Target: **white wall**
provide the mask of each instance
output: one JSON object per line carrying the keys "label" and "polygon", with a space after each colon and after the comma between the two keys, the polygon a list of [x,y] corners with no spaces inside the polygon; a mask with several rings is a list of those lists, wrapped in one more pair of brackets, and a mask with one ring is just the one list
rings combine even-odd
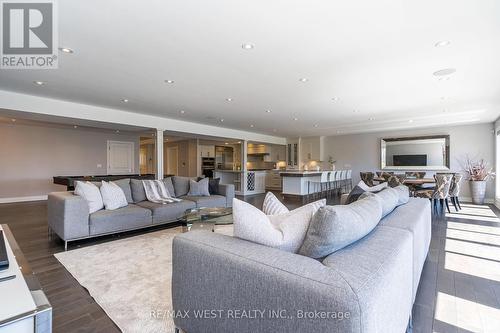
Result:
{"label": "white wall", "polygon": [[[107,156],[107,140],[135,142],[135,173],[139,173],[139,135],[118,134],[103,132],[98,130],[65,128],[42,126],[23,125],[17,124],[0,124],[0,201],[7,201],[6,198],[32,197],[43,196],[53,191],[66,190],[64,186],[52,184],[52,177],[62,175],[101,175],[106,174]],[[103,168],[97,168],[98,163]]]}
{"label": "white wall", "polygon": [[[495,156],[494,123],[489,124],[484,124],[450,127],[444,127],[440,129],[406,130],[375,133],[345,135],[341,136],[330,136],[325,139],[324,150],[324,156],[332,156],[337,161],[336,165],[337,169],[344,168],[352,168],[353,172],[353,180],[356,184],[359,180],[359,171],[376,171],[380,169],[380,139],[391,137],[450,134],[450,158],[451,170],[455,172],[463,171],[461,165],[467,155],[472,158],[483,158],[488,162],[491,167],[495,167]],[[490,181],[487,188],[487,198],[491,203],[494,198],[494,181]],[[470,198],[470,193],[468,183],[463,183],[461,197]]]}

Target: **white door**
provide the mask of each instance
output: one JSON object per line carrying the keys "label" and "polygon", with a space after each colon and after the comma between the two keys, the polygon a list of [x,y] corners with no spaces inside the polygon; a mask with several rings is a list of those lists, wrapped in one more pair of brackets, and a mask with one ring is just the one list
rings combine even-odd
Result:
{"label": "white door", "polygon": [[167,174],[172,175],[178,175],[178,147],[168,147],[166,153],[167,151]]}
{"label": "white door", "polygon": [[107,167],[107,171],[108,175],[117,174],[127,174],[134,173],[134,142],[108,141]]}

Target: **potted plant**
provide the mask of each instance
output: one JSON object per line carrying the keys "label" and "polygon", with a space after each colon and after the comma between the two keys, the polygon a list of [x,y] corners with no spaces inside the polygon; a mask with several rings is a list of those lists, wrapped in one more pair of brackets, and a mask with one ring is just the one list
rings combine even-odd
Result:
{"label": "potted plant", "polygon": [[478,161],[471,160],[470,158],[467,158],[465,164],[465,171],[470,184],[472,200],[473,204],[483,204],[485,199],[486,186],[487,182],[490,178],[493,178],[495,174],[493,173],[492,168],[488,168],[488,164],[482,159]]}
{"label": "potted plant", "polygon": [[335,164],[336,162],[333,158],[333,156],[329,156],[328,164],[329,162],[331,169],[331,170],[335,170],[336,168]]}

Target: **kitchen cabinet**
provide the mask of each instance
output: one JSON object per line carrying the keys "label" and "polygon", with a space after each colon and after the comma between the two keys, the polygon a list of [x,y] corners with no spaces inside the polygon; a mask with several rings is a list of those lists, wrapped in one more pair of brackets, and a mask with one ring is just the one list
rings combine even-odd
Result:
{"label": "kitchen cabinet", "polygon": [[287,147],[286,155],[287,167],[290,168],[297,168],[299,165],[299,145],[300,139],[295,139],[297,140],[288,140]]}
{"label": "kitchen cabinet", "polygon": [[273,162],[284,161],[286,158],[286,146],[282,145],[269,145],[269,150],[268,148],[269,155],[265,155],[264,157],[264,161],[269,162]]}
{"label": "kitchen cabinet", "polygon": [[200,145],[199,148],[201,157],[215,157],[215,146],[213,145]]}
{"label": "kitchen cabinet", "polygon": [[280,175],[280,171],[278,170],[268,170],[266,174],[266,181],[265,183],[266,189],[279,190],[283,189],[282,188],[282,178]]}

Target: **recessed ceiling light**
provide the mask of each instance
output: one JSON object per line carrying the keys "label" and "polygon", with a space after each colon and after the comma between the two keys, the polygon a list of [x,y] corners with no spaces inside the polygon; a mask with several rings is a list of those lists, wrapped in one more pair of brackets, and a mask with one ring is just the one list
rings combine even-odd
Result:
{"label": "recessed ceiling light", "polygon": [[249,43],[244,43],[246,44],[242,44],[242,48],[246,50],[250,50],[254,48],[254,45]]}
{"label": "recessed ceiling light", "polygon": [[333,101],[337,101],[340,99],[337,97],[333,97],[332,99]]}
{"label": "recessed ceiling light", "polygon": [[16,122],[16,119],[11,119],[12,122]]}
{"label": "recessed ceiling light", "polygon": [[45,82],[43,81],[33,81],[33,83],[39,86],[41,86],[45,84]]}
{"label": "recessed ceiling light", "polygon": [[407,121],[410,123],[414,123],[412,122],[415,120],[411,119]]}
{"label": "recessed ceiling light", "polygon": [[79,127],[76,125],[74,125],[73,128],[75,128],[75,129]]}
{"label": "recessed ceiling light", "polygon": [[117,130],[114,132],[118,133],[121,131]]}
{"label": "recessed ceiling light", "polygon": [[439,70],[438,70],[434,72],[433,73],[434,76],[440,76],[438,77],[450,75],[456,72],[456,69],[452,68],[447,68]]}
{"label": "recessed ceiling light", "polygon": [[266,110],[266,113],[271,113],[273,111],[269,110]]}
{"label": "recessed ceiling light", "polygon": [[220,122],[224,122],[224,119],[222,118],[221,117]]}
{"label": "recessed ceiling light", "polygon": [[60,47],[59,50],[65,53],[71,54],[74,53],[73,49],[65,47]]}
{"label": "recessed ceiling light", "polygon": [[252,128],[254,128],[254,125],[252,124],[249,126]]}
{"label": "recessed ceiling light", "polygon": [[164,80],[165,83],[173,84],[174,82],[174,80]]}
{"label": "recessed ceiling light", "polygon": [[368,120],[372,121],[376,119],[374,117],[370,117]]}
{"label": "recessed ceiling light", "polygon": [[440,41],[435,44],[435,47],[442,47],[450,45],[451,42],[447,40],[442,40],[444,41]]}
{"label": "recessed ceiling light", "polygon": [[120,100],[124,103],[128,103],[130,101],[127,99],[122,99]]}
{"label": "recessed ceiling light", "polygon": [[234,99],[230,98],[226,98],[227,103],[228,102],[230,102]]}
{"label": "recessed ceiling light", "polygon": [[180,110],[180,112],[179,110],[180,114],[185,114],[185,110]]}
{"label": "recessed ceiling light", "polygon": [[228,145],[230,143],[226,142],[225,141],[225,145]]}
{"label": "recessed ceiling light", "polygon": [[312,125],[316,128],[320,126],[317,124]]}
{"label": "recessed ceiling light", "polygon": [[295,121],[297,121],[300,120],[296,117],[292,119]]}
{"label": "recessed ceiling light", "polygon": [[300,78],[299,81],[302,82],[306,82],[309,80],[306,78]]}

